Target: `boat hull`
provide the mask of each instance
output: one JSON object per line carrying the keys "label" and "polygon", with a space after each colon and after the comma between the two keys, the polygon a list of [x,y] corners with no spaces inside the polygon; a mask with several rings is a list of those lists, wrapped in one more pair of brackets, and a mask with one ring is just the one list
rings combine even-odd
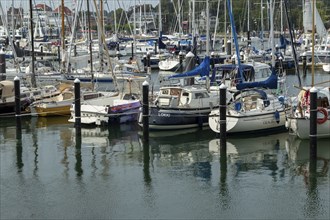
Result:
{"label": "boat hull", "polygon": [[[260,132],[272,131],[277,130],[285,130],[285,110],[281,110],[276,112],[274,111],[262,113],[254,114],[240,114],[232,115],[226,114],[226,127],[227,133]],[[209,120],[209,125],[212,130],[217,133],[220,133],[220,125],[219,110],[216,110],[210,113]]]}
{"label": "boat hull", "polygon": [[[113,122],[118,123],[124,123],[128,122],[137,121],[138,117],[139,109],[141,105],[139,100],[116,100],[115,104],[111,106],[105,106],[85,104],[81,105],[81,124],[93,124],[97,125],[113,123]],[[71,117],[68,122],[75,122],[74,108],[72,105],[71,110]]]}
{"label": "boat hull", "polygon": [[[299,118],[295,117],[288,117],[287,120],[287,125],[286,125],[290,130],[292,132],[297,135],[300,139],[309,139],[310,131],[310,121],[309,119],[304,117]],[[325,122],[321,124],[317,124],[317,138],[330,138],[330,119],[328,118]]]}
{"label": "boat hull", "polygon": [[[168,130],[181,129],[201,127],[208,125],[208,116],[211,111],[210,107],[206,108],[199,109],[167,108],[161,108],[154,106],[149,108],[149,129],[154,130]],[[143,127],[142,114],[140,111],[139,121],[139,125]]]}

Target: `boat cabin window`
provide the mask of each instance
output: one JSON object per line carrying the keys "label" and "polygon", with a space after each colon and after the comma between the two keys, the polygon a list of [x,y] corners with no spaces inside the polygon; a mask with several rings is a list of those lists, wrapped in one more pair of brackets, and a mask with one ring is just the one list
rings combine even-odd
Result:
{"label": "boat cabin window", "polygon": [[319,107],[328,108],[329,106],[329,101],[327,96],[323,96],[323,94],[319,94],[322,95],[318,97],[317,100],[317,106]]}
{"label": "boat cabin window", "polygon": [[161,94],[166,95],[170,94],[168,93],[170,92],[166,89],[167,90],[161,90]]}
{"label": "boat cabin window", "polygon": [[170,95],[179,96],[181,92],[181,90],[180,89],[172,88],[170,91]]}
{"label": "boat cabin window", "polygon": [[247,82],[255,81],[255,75],[253,71],[251,70],[246,70],[248,71],[244,71],[243,74],[244,80]]}
{"label": "boat cabin window", "polygon": [[196,99],[203,98],[208,98],[209,96],[207,93],[203,92],[198,92],[200,93],[195,93],[195,97]]}

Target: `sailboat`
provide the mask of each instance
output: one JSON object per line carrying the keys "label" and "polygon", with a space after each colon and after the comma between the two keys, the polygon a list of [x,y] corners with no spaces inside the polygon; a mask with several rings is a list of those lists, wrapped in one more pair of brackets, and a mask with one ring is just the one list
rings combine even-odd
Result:
{"label": "sailboat", "polygon": [[[315,90],[312,92],[317,92],[317,138],[330,138],[330,119],[329,115],[330,111],[330,107],[329,103],[330,97],[330,89],[329,82],[325,82],[328,86],[315,86],[314,79],[314,66],[315,62],[314,53],[314,40],[315,28],[313,24],[312,37],[312,85],[310,86],[300,87],[300,91],[298,95],[294,101],[293,107],[291,112],[287,116],[287,121],[286,126],[292,134],[297,136],[302,139],[309,139],[310,131],[310,115],[311,111],[310,106],[310,96],[311,90]],[[315,24],[315,7],[313,4],[313,12],[312,23]],[[318,83],[318,85],[322,85],[322,83]],[[315,2],[312,3],[315,4]]]}
{"label": "sailboat", "polygon": [[[238,71],[235,76],[237,92],[234,93],[230,102],[227,107],[226,118],[226,133],[264,132],[285,129],[285,112],[287,108],[284,97],[279,97],[276,95],[271,93],[270,90],[278,88],[278,76],[273,66],[271,69],[271,74],[267,79],[260,81],[248,81],[244,76],[244,67],[240,64],[240,60],[236,32],[229,0],[228,1],[228,7],[235,44],[238,64]],[[213,109],[209,115],[209,125],[212,130],[217,133],[220,133],[220,109]]]}
{"label": "sailboat", "polygon": [[[152,130],[166,130],[183,129],[200,127],[208,125],[208,115],[212,109],[219,106],[219,90],[214,91],[210,91],[203,85],[165,85],[160,88],[159,92],[153,103],[149,107],[149,128]],[[192,70],[187,72],[173,75],[168,78],[173,79],[184,79],[193,77],[198,75],[203,76],[208,76],[210,69],[210,58],[206,56],[201,64]],[[140,112],[138,124],[143,127],[142,118],[142,111]]]}

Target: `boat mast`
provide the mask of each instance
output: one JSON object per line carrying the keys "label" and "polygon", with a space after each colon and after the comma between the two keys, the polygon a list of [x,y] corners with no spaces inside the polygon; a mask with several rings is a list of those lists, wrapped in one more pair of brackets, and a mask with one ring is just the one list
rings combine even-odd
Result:
{"label": "boat mast", "polygon": [[92,43],[91,30],[90,13],[89,0],[86,1],[87,5],[87,13],[88,29],[88,42],[90,58],[89,57],[90,63],[90,67],[91,79],[92,83],[94,81],[93,66],[93,60],[92,47]]}
{"label": "boat mast", "polygon": [[30,13],[30,34],[31,40],[30,38],[31,46],[31,60],[32,58],[31,65],[31,81],[32,87],[36,87],[35,69],[34,64],[35,57],[34,52],[34,45],[33,28],[33,13],[32,0],[29,1]]}
{"label": "boat mast", "polygon": [[[298,78],[299,86],[300,87],[302,86],[299,70],[299,68],[297,58],[295,47],[293,43],[291,43],[292,53],[293,51],[293,56],[295,64],[295,70]],[[288,24],[288,26],[290,37],[291,42],[294,42],[294,40],[292,32],[291,22],[289,18],[287,6],[287,0],[284,0],[284,4],[286,16]]]}
{"label": "boat mast", "polygon": [[207,23],[206,30],[206,56],[209,56],[210,55],[209,51],[210,37],[210,33],[209,28],[210,30],[209,24],[210,26],[209,21],[209,0],[206,0],[206,25]]}
{"label": "boat mast", "polygon": [[315,4],[315,0],[311,0],[313,1],[312,18],[312,83],[311,85],[313,88],[314,84],[314,74],[315,72],[314,67],[315,57],[314,59],[315,47],[315,6],[316,8]]}
{"label": "boat mast", "polygon": [[65,68],[65,58],[66,60],[65,53],[65,26],[64,19],[65,15],[64,8],[64,0],[61,0],[61,25],[62,29],[61,27],[62,44],[62,72],[64,72]]}

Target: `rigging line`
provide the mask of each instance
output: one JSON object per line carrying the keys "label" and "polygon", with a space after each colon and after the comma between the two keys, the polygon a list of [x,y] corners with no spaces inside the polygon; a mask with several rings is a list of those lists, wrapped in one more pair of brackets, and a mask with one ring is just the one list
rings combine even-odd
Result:
{"label": "rigging line", "polygon": [[297,57],[296,50],[294,45],[294,41],[292,31],[291,22],[289,18],[287,3],[287,0],[284,0],[284,4],[285,12],[287,20],[290,36],[292,50],[293,52],[293,56],[295,64],[295,68],[298,79],[299,85],[299,87],[302,87],[301,79],[299,69]]}

